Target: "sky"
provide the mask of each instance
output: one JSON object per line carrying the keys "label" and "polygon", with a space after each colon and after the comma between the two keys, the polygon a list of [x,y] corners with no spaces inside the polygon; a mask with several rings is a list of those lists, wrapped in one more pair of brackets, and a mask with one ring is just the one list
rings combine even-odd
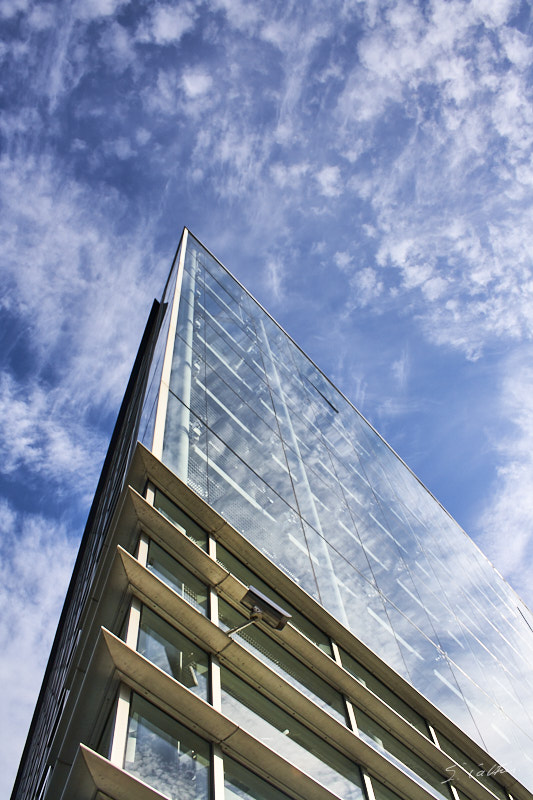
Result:
{"label": "sky", "polygon": [[529,606],[533,607],[533,214],[533,54],[531,5],[519,0],[410,0],[202,1],[78,0],[32,3],[28,0],[0,0],[0,272],[0,608],[1,727],[0,794],[10,793],[86,516],[115,418],[153,298],[160,296],[184,224],[234,273],[369,420],[472,537]]}

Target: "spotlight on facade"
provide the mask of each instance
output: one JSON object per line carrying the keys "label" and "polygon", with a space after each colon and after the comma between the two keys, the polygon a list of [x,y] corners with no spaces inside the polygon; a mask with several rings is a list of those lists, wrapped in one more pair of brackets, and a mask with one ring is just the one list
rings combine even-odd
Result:
{"label": "spotlight on facade", "polygon": [[264,622],[275,630],[282,630],[291,616],[285,609],[275,603],[254,587],[250,586],[240,602],[250,611],[250,620],[242,625],[237,626],[227,631],[230,636],[238,632],[260,620]]}

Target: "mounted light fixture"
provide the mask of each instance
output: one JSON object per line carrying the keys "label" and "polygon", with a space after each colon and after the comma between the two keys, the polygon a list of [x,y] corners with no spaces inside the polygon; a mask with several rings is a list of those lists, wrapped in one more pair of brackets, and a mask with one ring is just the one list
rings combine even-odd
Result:
{"label": "mounted light fixture", "polygon": [[250,586],[240,602],[250,611],[250,620],[245,623],[227,631],[228,636],[238,632],[260,620],[266,623],[270,627],[276,630],[282,630],[292,615],[254,587]]}

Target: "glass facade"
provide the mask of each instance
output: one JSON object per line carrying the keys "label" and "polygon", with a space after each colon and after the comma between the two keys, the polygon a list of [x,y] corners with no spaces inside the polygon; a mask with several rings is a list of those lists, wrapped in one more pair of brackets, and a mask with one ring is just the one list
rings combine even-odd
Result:
{"label": "glass facade", "polygon": [[[11,800],[91,799],[96,796],[142,798],[155,791],[172,800],[282,800],[286,798],[334,796],[344,800],[405,800],[430,796],[438,800],[528,800],[533,782],[533,617],[475,546],[382,439],[233,277],[185,230],[160,307],[156,303],[134,367],[89,518]],[[270,628],[267,618],[251,621],[242,597],[249,585],[292,615],[284,630]],[[137,434],[151,453],[135,443]]]}
{"label": "glass facade", "polygon": [[[482,760],[474,761],[438,731],[436,744],[430,736],[426,720],[346,651],[330,640],[331,656],[317,650],[311,663],[305,663],[287,643],[276,641],[271,634],[254,625],[242,626],[249,620],[219,595],[210,613],[210,620],[225,631],[234,630],[232,637],[254,657],[251,661],[238,652],[222,662],[194,643],[194,628],[187,636],[145,605],[128,613],[123,637],[128,641],[131,624],[136,631],[136,650],[198,697],[216,707],[275,752],[282,754],[293,765],[329,788],[342,798],[371,797],[357,792],[363,788],[357,760],[349,759],[332,744],[336,737],[324,729],[325,720],[316,714],[319,708],[331,717],[335,725],[352,732],[436,800],[454,800],[450,786],[462,768],[467,774],[467,785],[484,784],[498,799],[507,800],[507,793],[493,778],[503,770],[494,766],[490,772]],[[338,671],[341,664],[374,697],[381,698],[378,708],[368,696],[356,702],[334,686],[327,669],[332,663]],[[211,543],[209,559],[230,562],[233,575],[244,575],[249,569],[217,540]],[[404,730],[397,736],[391,733],[391,715],[399,715],[409,722],[416,734],[414,738]],[[437,770],[430,764],[437,749],[448,756]],[[424,757],[417,752],[417,736],[422,732],[428,743]],[[100,751],[105,754],[111,735],[109,726],[102,736]],[[270,677],[258,674],[255,658],[271,669]],[[250,773],[246,780],[256,788],[263,785],[258,776]],[[301,697],[287,695],[287,685],[281,693],[282,684],[290,685]],[[154,550],[154,541],[146,541],[147,555]],[[215,587],[200,582],[205,595]],[[370,706],[381,721],[362,710]],[[179,562],[173,559],[185,575],[191,575]],[[324,634],[316,627],[317,639],[324,640]],[[320,665],[327,667],[323,678],[320,674]],[[179,533],[184,539],[188,534],[183,527]],[[285,603],[283,595],[276,594],[276,599]],[[205,609],[195,606],[203,618]],[[389,710],[383,719],[383,704]],[[218,799],[223,788],[219,780]],[[224,777],[225,793],[230,790]],[[175,542],[178,552],[180,541],[178,537]],[[240,672],[240,677],[232,670],[232,666]],[[302,707],[302,695],[308,701]],[[373,783],[377,778],[367,776]]]}
{"label": "glass facade", "polygon": [[259,550],[442,711],[467,734],[525,782],[533,780],[533,659],[533,617],[467,536],[365,420],[253,298],[189,233],[185,238],[176,284],[179,288],[176,329],[170,328],[172,360],[161,450],[156,455]]}

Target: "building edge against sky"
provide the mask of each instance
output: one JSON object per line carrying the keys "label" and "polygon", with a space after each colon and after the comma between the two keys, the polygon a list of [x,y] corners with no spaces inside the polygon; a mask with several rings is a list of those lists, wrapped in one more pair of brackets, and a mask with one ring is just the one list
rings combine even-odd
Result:
{"label": "building edge against sky", "polygon": [[[302,729],[295,739],[325,752],[318,767],[296,749],[290,758],[309,782],[309,796],[390,797],[384,785],[394,786],[400,797],[506,797],[504,786],[516,797],[531,797],[507,774],[486,775],[500,763],[526,786],[533,787],[533,617],[472,542],[372,428],[264,310],[203,246],[185,229],[161,304],[154,304],[98,486],[12,797],[68,797],[77,785],[95,786],[98,773],[113,798],[135,793],[133,774],[167,794],[170,787],[156,784],[155,753],[190,738],[184,757],[182,797],[199,797],[226,784],[226,796],[260,797],[266,775],[291,796],[300,796],[285,767],[250,738],[250,720],[269,720],[268,739],[288,708]],[[243,618],[237,577],[243,585],[265,581],[266,590],[295,608],[287,633],[241,633],[234,645],[220,630]],[[133,648],[179,681],[167,685],[129,652]],[[221,712],[240,724],[233,746],[221,733]],[[185,606],[146,577],[149,571],[181,591]],[[283,677],[280,707],[267,700],[276,696],[269,664]],[[102,693],[100,713],[81,714],[99,686]],[[179,534],[147,510],[150,504],[179,523]],[[456,764],[457,790],[446,783],[450,763]],[[247,750],[257,752],[258,775],[252,776]],[[77,747],[79,741],[96,748],[109,762]],[[483,762],[484,775],[475,780],[466,774]],[[145,496],[144,502],[122,487],[126,481]],[[137,435],[153,455],[134,449]],[[326,731],[321,741],[312,743],[312,729]],[[190,517],[176,510],[168,497],[184,506]],[[177,700],[161,708],[166,691]],[[265,688],[251,698],[251,683]],[[291,740],[292,723],[281,731]],[[139,687],[155,704],[140,698]]]}

